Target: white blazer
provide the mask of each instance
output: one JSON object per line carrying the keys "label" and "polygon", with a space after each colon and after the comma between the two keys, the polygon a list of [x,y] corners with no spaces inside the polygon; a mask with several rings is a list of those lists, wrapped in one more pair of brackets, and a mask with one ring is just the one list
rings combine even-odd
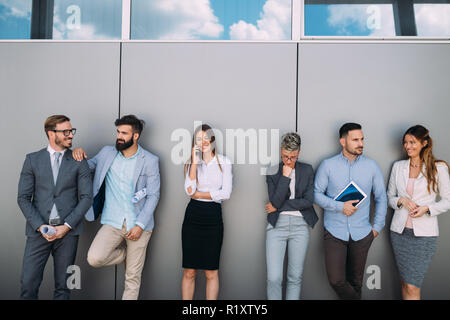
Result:
{"label": "white blazer", "polygon": [[[438,236],[439,234],[437,214],[438,215],[450,209],[450,181],[448,167],[442,163],[436,163],[437,169],[437,182],[439,189],[440,201],[436,201],[437,194],[432,190],[428,194],[427,187],[427,179],[421,172],[415,182],[412,200],[419,206],[425,205],[429,207],[430,214],[425,214],[421,217],[412,219],[415,236]],[[410,198],[406,190],[409,175],[410,159],[395,162],[392,169],[387,191],[389,206],[395,210],[390,229],[395,232],[402,234],[409,212],[405,207],[399,208],[397,204],[400,197]]]}

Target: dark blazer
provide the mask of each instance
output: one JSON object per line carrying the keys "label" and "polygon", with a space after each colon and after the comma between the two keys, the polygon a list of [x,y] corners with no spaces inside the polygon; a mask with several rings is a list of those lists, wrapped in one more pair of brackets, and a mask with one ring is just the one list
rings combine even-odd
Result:
{"label": "dark blazer", "polygon": [[297,161],[295,165],[295,199],[289,199],[291,194],[289,186],[291,179],[283,176],[283,161],[278,166],[278,170],[276,174],[266,176],[266,180],[268,187],[269,199],[272,204],[278,211],[268,214],[267,219],[270,224],[275,227],[278,218],[281,211],[293,211],[300,210],[306,222],[313,228],[318,220],[318,217],[313,207],[314,193],[314,172],[311,165]]}
{"label": "dark blazer", "polygon": [[36,230],[43,224],[48,224],[51,210],[55,203],[59,215],[64,223],[68,223],[72,229],[70,232],[74,235],[78,235],[82,233],[83,229],[83,217],[92,204],[92,183],[90,171],[86,160],[79,162],[74,160],[72,156],[72,150],[67,149],[63,156],[60,167],[56,184],[54,182],[49,151],[45,148],[37,152],[27,154],[19,180],[17,202],[27,221],[26,228],[26,235],[30,236],[38,234]]}

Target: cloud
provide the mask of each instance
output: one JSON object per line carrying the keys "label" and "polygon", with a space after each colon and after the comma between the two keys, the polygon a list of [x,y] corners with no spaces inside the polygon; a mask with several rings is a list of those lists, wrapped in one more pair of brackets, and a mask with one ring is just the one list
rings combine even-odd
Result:
{"label": "cloud", "polygon": [[450,4],[415,4],[414,7],[416,19],[416,24],[418,36],[450,36]]}
{"label": "cloud", "polygon": [[55,1],[53,24],[53,39],[58,40],[103,40],[120,39],[121,35],[121,28],[120,24],[121,14],[121,4],[117,1],[88,1],[84,0],[80,1],[64,0]]}
{"label": "cloud", "polygon": [[61,20],[59,7],[55,3],[55,11],[53,23],[53,39],[58,40],[102,40],[115,39],[113,36],[101,33],[97,30],[96,26],[92,24],[82,23],[79,28],[71,29],[68,28],[66,22]]}
{"label": "cloud", "polygon": [[263,7],[263,11],[260,15],[260,18],[255,25],[241,20],[238,22],[230,26],[229,35],[230,33],[230,39],[235,40],[291,40],[291,0],[267,0]]}
{"label": "cloud", "polygon": [[[153,0],[139,3],[139,7],[136,6],[133,12],[133,16],[138,19],[133,23],[140,22],[135,27],[137,38],[159,39],[174,40],[180,39],[187,40],[192,40],[205,38],[219,38],[223,32],[224,28],[219,22],[219,19],[215,16],[211,6],[210,0]],[[158,21],[156,29],[152,21]]]}
{"label": "cloud", "polygon": [[6,13],[6,16],[11,16],[19,18],[24,18],[31,17],[31,0],[0,0],[0,6],[3,6],[9,9],[9,12]]}
{"label": "cloud", "polygon": [[[392,5],[370,5],[374,11],[367,12],[368,6],[366,5],[329,5],[328,8],[329,15],[327,21],[329,26],[335,29],[336,33],[341,36],[352,36],[360,34],[366,34],[369,30],[369,36],[395,36],[395,29]],[[379,13],[380,20],[378,24],[377,28],[371,29],[368,28],[368,23],[370,23],[370,16],[373,15],[375,11]]]}

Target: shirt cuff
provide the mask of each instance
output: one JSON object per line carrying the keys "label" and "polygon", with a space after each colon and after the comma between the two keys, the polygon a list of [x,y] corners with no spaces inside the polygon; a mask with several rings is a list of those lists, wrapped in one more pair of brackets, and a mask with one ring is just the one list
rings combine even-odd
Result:
{"label": "shirt cuff", "polygon": [[73,228],[66,222],[63,224],[65,225],[71,229]]}
{"label": "shirt cuff", "polygon": [[341,213],[343,212],[344,202],[338,201],[336,201],[336,211],[340,212]]}
{"label": "shirt cuff", "polygon": [[372,229],[374,230],[379,234],[383,228],[383,226],[377,225],[373,225]]}
{"label": "shirt cuff", "polygon": [[219,201],[222,199],[219,199],[220,195],[220,190],[213,190],[215,191],[211,191],[209,192],[212,200],[215,201]]}
{"label": "shirt cuff", "polygon": [[140,227],[144,230],[145,230],[145,226],[141,223],[140,222],[136,222],[136,225]]}
{"label": "shirt cuff", "polygon": [[[186,178],[187,182],[185,185],[185,189],[186,193],[190,196],[194,194],[196,190],[196,180],[191,180],[190,178]],[[191,193],[188,192],[188,188],[191,187]]]}
{"label": "shirt cuff", "polygon": [[428,215],[431,216],[436,216],[438,214],[435,210],[433,206],[434,205],[428,205],[428,210],[429,208]]}

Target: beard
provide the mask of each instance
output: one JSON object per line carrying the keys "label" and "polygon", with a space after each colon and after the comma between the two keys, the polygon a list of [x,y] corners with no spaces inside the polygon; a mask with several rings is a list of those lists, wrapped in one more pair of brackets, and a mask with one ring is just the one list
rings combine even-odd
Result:
{"label": "beard", "polygon": [[[116,141],[116,145],[115,146],[117,151],[122,151],[129,148],[130,147],[135,143],[131,137],[130,140],[126,141],[117,139]],[[125,141],[121,143],[118,142],[121,141]]]}
{"label": "beard", "polygon": [[64,137],[63,139],[59,139],[56,135],[55,138],[55,144],[60,147],[65,149],[66,148],[71,148],[72,146],[72,138],[68,138]]}
{"label": "beard", "polygon": [[355,155],[353,156],[358,156],[362,154],[363,152],[363,148],[356,148],[352,150],[349,150],[347,147],[346,150],[349,154]]}

